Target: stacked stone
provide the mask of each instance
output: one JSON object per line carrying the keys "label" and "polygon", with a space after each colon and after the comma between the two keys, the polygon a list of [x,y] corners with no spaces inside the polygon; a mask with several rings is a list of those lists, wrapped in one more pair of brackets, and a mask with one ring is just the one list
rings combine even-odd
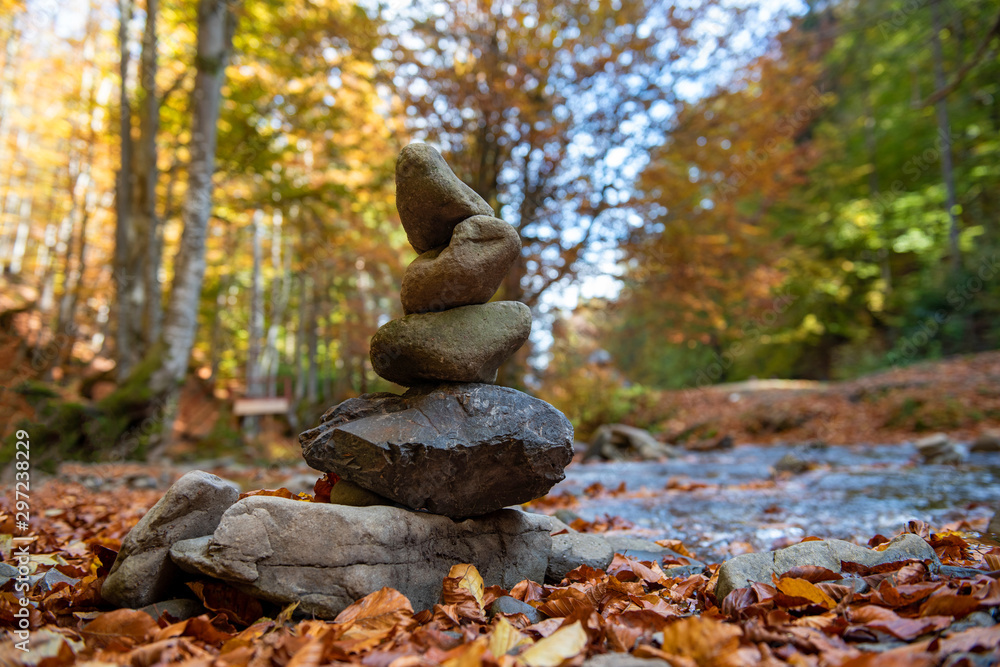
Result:
{"label": "stacked stone", "polygon": [[477,193],[456,177],[437,150],[425,144],[411,144],[402,150],[396,166],[397,208],[409,242],[419,255],[407,268],[401,285],[401,301],[406,315],[383,326],[371,340],[371,358],[375,372],[385,379],[407,387],[433,382],[494,382],[499,365],[523,345],[531,331],[531,310],[521,303],[512,301],[489,303],[522,248],[519,235],[511,225],[493,216],[493,210]]}
{"label": "stacked stone", "polygon": [[514,301],[489,302],[522,249],[519,236],[513,226],[495,217],[489,205],[453,173],[439,153],[427,144],[412,144],[402,150],[396,165],[397,207],[409,242],[419,255],[405,271],[400,294],[405,315],[382,326],[370,342],[373,368],[382,378],[410,388],[405,394],[370,394],[338,404],[324,415],[319,426],[300,435],[304,458],[314,468],[331,472],[368,491],[412,509],[423,509],[455,518],[480,515],[542,496],[559,480],[572,456],[573,429],[564,415],[549,404],[512,389],[494,386],[498,367],[524,344],[531,331],[530,308]]}

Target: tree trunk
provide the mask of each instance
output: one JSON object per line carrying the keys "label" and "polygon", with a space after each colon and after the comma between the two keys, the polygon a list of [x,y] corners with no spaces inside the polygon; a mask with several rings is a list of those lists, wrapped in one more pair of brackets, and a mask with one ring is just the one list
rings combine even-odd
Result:
{"label": "tree trunk", "polygon": [[[251,291],[248,334],[248,347],[246,363],[245,395],[249,397],[262,397],[262,353],[261,348],[264,324],[263,288],[261,274],[262,236],[263,232],[262,223],[264,212],[258,209],[252,214],[252,258]],[[251,439],[257,436],[259,421],[256,416],[250,415],[243,420],[242,430],[246,437]]]}
{"label": "tree trunk", "polygon": [[[956,213],[957,207],[957,200],[952,161],[952,144],[946,94],[935,103],[935,108],[941,145],[941,161],[942,175],[946,189],[946,206],[950,222],[949,239],[950,262],[953,273],[957,274],[961,267],[961,257],[959,243],[959,225]],[[946,78],[944,70],[943,53],[940,34],[942,27],[939,5],[940,0],[932,0],[931,4],[933,61],[935,88],[942,91],[946,85]]]}
{"label": "tree trunk", "polygon": [[277,379],[280,363],[279,342],[278,338],[290,297],[290,252],[283,253],[282,215],[279,209],[272,214],[271,253],[271,260],[273,275],[271,285],[271,315],[267,331],[266,342],[263,354],[262,375],[265,385],[266,395],[273,396],[277,395]]}
{"label": "tree trunk", "polygon": [[129,237],[129,216],[131,212],[131,181],[133,144],[131,132],[131,107],[128,95],[128,76],[130,57],[128,42],[128,27],[131,20],[133,5],[133,0],[119,0],[119,18],[118,41],[119,45],[120,165],[116,185],[116,212],[115,249],[114,256],[117,316],[116,349],[117,374],[120,381],[134,365],[135,351],[130,347],[129,323],[135,318],[128,305],[132,302],[127,295],[126,277],[128,250],[131,245]]}
{"label": "tree trunk", "polygon": [[164,397],[165,412],[162,433],[169,438],[176,408],[175,401],[186,374],[198,324],[198,311],[205,268],[205,244],[208,219],[211,213],[217,136],[217,125],[221,101],[221,91],[230,54],[235,23],[234,6],[225,0],[199,0],[197,18],[196,78],[190,101],[192,118],[188,183],[183,212],[184,226],[177,255],[169,303],[161,334],[162,349],[150,352],[159,356],[158,365],[150,379],[150,386],[156,394]]}
{"label": "tree trunk", "polygon": [[118,183],[115,283],[118,297],[117,360],[116,374],[124,380],[158,338],[161,319],[161,294],[158,278],[161,251],[159,246],[156,200],[158,177],[156,140],[159,127],[159,101],[156,88],[157,54],[156,20],[158,11],[157,0],[146,0],[146,16],[140,60],[139,83],[142,95],[139,110],[139,134],[137,140],[132,137],[131,105],[125,87],[128,76],[129,58],[125,31],[132,9],[130,0],[128,6],[122,3],[120,33],[121,63],[120,67],[122,120],[121,133],[122,168]]}

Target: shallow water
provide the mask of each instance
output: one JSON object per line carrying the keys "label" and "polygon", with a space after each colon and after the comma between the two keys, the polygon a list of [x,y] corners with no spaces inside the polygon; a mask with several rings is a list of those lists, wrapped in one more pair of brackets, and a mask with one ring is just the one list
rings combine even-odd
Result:
{"label": "shallow water", "polygon": [[[655,539],[680,539],[698,557],[713,562],[750,550],[767,550],[807,536],[846,539],[863,545],[877,533],[892,537],[911,519],[926,521],[936,528],[955,521],[989,518],[1000,506],[1000,454],[973,454],[963,465],[921,465],[913,445],[897,445],[809,448],[798,446],[742,446],[723,452],[695,453],[663,463],[591,463],[570,465],[565,479],[549,495],[568,491],[577,496],[579,503],[569,508],[588,521],[607,515],[624,517],[635,525],[625,532]],[[788,453],[817,467],[805,473],[773,475],[771,466]],[[626,494],[585,494],[582,490],[598,481],[610,490],[625,482]],[[672,478],[674,489],[664,489]]]}

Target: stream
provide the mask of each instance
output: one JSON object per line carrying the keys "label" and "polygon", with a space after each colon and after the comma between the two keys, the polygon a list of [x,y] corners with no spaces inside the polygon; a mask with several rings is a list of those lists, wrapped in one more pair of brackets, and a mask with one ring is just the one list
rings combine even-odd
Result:
{"label": "stream", "polygon": [[[864,545],[877,533],[890,537],[901,531],[908,520],[924,520],[937,529],[953,521],[987,519],[1000,507],[1000,453],[974,453],[961,465],[932,465],[920,463],[915,448],[911,444],[813,448],[789,445],[741,446],[725,451],[689,454],[667,462],[587,463],[570,465],[565,480],[554,487],[549,496],[567,492],[577,498],[568,508],[587,521],[618,515],[634,525],[614,532],[652,539],[680,539],[699,559],[714,563],[740,553],[775,549],[809,536],[844,539]],[[813,468],[801,473],[773,473],[773,466],[787,454],[807,463]],[[584,490],[599,482],[606,490]],[[614,492],[624,481],[626,492]]]}

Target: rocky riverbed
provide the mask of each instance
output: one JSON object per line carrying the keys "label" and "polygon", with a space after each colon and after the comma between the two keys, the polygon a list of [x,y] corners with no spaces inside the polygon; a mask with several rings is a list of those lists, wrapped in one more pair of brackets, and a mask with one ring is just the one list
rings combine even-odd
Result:
{"label": "rocky riverbed", "polygon": [[743,446],[720,452],[694,453],[663,463],[591,463],[570,465],[565,480],[552,489],[547,500],[533,504],[537,510],[551,513],[563,507],[588,522],[600,522],[605,517],[621,517],[610,522],[611,530],[656,539],[679,539],[706,562],[717,562],[743,552],[765,550],[799,541],[806,536],[843,539],[865,544],[874,534],[894,535],[910,520],[923,520],[937,527],[962,521],[981,527],[1000,506],[1000,453],[974,453],[961,465],[930,465],[921,463],[914,445],[816,447],[783,445]]}

